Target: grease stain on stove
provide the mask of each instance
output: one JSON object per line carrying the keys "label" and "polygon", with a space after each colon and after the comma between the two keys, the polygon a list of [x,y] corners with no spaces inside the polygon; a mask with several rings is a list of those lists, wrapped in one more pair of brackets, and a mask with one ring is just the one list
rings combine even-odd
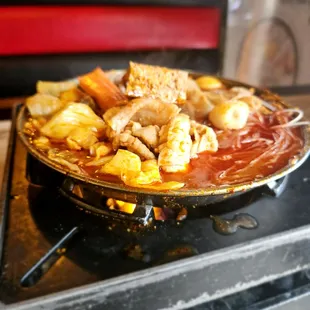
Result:
{"label": "grease stain on stove", "polygon": [[220,234],[225,235],[230,235],[236,233],[239,228],[248,229],[254,229],[258,227],[258,221],[252,216],[246,213],[240,213],[235,215],[232,219],[222,219],[221,217],[213,215],[210,215],[210,218],[213,222],[213,227],[214,231]]}
{"label": "grease stain on stove", "polygon": [[147,263],[151,262],[151,258],[150,254],[149,254],[144,251],[143,251],[141,246],[137,244],[138,245],[131,245],[126,248],[125,247],[125,252],[126,256],[135,260],[140,261]]}
{"label": "grease stain on stove", "polygon": [[191,257],[196,255],[200,253],[199,252],[196,248],[191,245],[184,244],[182,245],[176,246],[166,251],[160,260],[158,262],[153,265],[159,265],[167,263],[181,259]]}

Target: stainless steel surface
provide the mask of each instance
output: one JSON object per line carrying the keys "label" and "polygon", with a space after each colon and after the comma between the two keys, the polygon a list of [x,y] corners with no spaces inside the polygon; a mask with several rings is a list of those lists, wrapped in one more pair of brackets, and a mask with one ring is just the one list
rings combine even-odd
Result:
{"label": "stainless steel surface", "polygon": [[275,0],[237,0],[239,1],[230,0],[227,24],[225,48],[222,75],[228,78],[239,80],[259,86],[270,87],[282,87],[310,85],[310,73],[308,60],[310,48],[308,37],[310,27],[309,18],[309,1]]}

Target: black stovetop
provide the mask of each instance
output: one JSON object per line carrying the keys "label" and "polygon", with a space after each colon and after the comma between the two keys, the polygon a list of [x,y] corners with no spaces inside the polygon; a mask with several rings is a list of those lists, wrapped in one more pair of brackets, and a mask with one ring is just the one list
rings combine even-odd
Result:
{"label": "black stovetop", "polygon": [[[227,247],[243,245],[255,240],[269,240],[264,238],[310,224],[310,160],[290,175],[285,191],[278,197],[270,197],[264,189],[258,189],[246,194],[233,198],[226,202],[207,207],[199,210],[195,209],[189,210],[188,218],[183,221],[153,221],[151,225],[145,226],[112,221],[80,210],[60,194],[56,188],[32,185],[27,178],[27,153],[17,138],[11,154],[13,167],[11,177],[7,181],[10,188],[7,198],[7,206],[8,213],[2,259],[2,277],[0,285],[0,300],[5,304],[11,304],[85,285],[158,266],[177,260],[187,262],[189,257],[218,253],[212,251],[224,251]],[[74,227],[79,227],[80,231],[69,244],[67,251],[33,286],[23,287],[20,282],[23,275],[61,238]],[[259,222],[258,228],[252,230],[240,229],[234,234],[226,236],[216,233],[209,215],[219,214],[223,218],[230,218],[239,213],[248,213]],[[294,281],[302,279],[301,284],[307,284],[308,278],[296,275]],[[300,267],[288,273],[303,269],[307,264],[298,262]],[[289,252],[283,255],[285,261],[293,253]],[[270,272],[266,264],[266,273]],[[253,280],[250,275],[248,281]]]}

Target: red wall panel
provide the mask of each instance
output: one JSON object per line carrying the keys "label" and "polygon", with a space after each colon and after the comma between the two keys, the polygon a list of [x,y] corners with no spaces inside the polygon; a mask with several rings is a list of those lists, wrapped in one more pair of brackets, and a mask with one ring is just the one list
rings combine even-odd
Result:
{"label": "red wall panel", "polygon": [[174,7],[96,7],[92,6],[86,7],[67,7],[43,6],[41,7],[0,7],[0,55],[14,55],[62,53],[150,50],[159,49],[206,49],[217,48],[219,44],[220,22],[220,10],[216,8],[190,7]]}

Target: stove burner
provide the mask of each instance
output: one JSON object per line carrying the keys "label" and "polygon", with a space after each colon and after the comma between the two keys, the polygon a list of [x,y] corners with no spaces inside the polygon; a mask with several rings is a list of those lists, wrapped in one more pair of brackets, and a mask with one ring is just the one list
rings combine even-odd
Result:
{"label": "stove burner", "polygon": [[[207,211],[201,210],[205,208],[192,208],[189,212],[185,209],[174,209],[149,205],[137,203],[132,213],[123,212],[123,209],[118,210],[107,207],[108,198],[102,194],[101,189],[63,176],[59,173],[54,171],[41,163],[28,154],[27,159],[27,176],[29,181],[34,184],[50,188],[58,188],[62,195],[82,209],[107,218],[111,218],[123,221],[132,221],[143,225],[147,225],[152,217],[159,220],[166,220],[171,219],[181,221],[190,216],[208,216],[213,214],[212,209],[217,209],[214,214],[218,214],[220,210],[228,207],[228,211],[235,209],[241,208],[259,198],[263,195],[268,195],[274,197],[279,197],[286,188],[288,180],[288,176],[276,181],[274,181],[258,189],[254,189],[249,193],[241,194],[242,198],[238,205],[234,202],[239,201],[238,197],[233,197],[222,202],[214,204],[208,205]],[[251,200],[247,203],[248,198]]]}
{"label": "stove burner", "polygon": [[[116,242],[117,250],[114,245],[110,248],[112,252],[117,251],[123,252],[125,259],[129,258],[143,264],[154,265],[158,265],[182,258],[188,257],[199,253],[197,249],[191,245],[181,245],[163,252],[161,256],[155,255],[146,250],[137,240],[140,239],[137,235],[149,234],[150,231],[156,230],[158,224],[155,222],[147,227],[143,227],[146,223],[150,223],[149,219],[151,214],[157,219],[162,220],[174,220],[180,221],[186,218],[193,219],[203,216],[209,216],[213,221],[213,227],[215,231],[221,234],[231,234],[236,232],[239,227],[250,229],[256,228],[258,224],[255,218],[247,214],[236,214],[232,220],[223,219],[213,214],[219,214],[238,209],[256,201],[265,192],[261,189],[257,189],[252,191],[217,204],[208,206],[208,208],[197,208],[176,210],[168,208],[160,208],[149,206],[137,205],[132,214],[128,214],[115,210],[109,210],[106,204],[107,198],[101,195],[100,191],[96,190],[85,185],[76,184],[69,179],[65,179],[59,191],[62,196],[87,211],[93,211],[107,219],[116,219],[126,221],[124,225],[119,225],[114,222],[107,222],[109,225],[103,223],[102,227],[105,231],[106,226],[111,233],[118,235],[126,242],[121,243],[119,238]],[[21,281],[21,285],[27,287],[35,285],[59,258],[64,253],[59,251],[71,238],[77,230],[90,231],[89,226],[86,226],[83,217],[87,215],[75,209],[78,213],[83,214],[77,218],[73,215],[74,221],[69,221],[70,224],[65,226],[66,230],[74,224],[79,226],[72,229],[35,264],[24,276]],[[46,186],[29,185],[29,198],[35,200],[31,205],[35,207],[40,200],[41,195],[45,193]],[[67,255],[79,263],[79,257],[82,250],[79,250],[72,258],[72,252]],[[40,223],[41,219],[37,215],[36,209],[32,209],[34,218],[39,220],[38,224],[44,232]],[[283,182],[279,181],[274,188],[284,187]],[[264,194],[271,194],[270,186]],[[92,247],[91,237],[87,243]],[[135,225],[134,222],[142,224],[142,226]],[[105,246],[105,251],[110,247]],[[38,176],[35,180],[41,180]],[[159,227],[162,231],[165,227]],[[47,237],[51,235],[49,230]],[[108,257],[108,251],[104,255]],[[97,235],[98,229],[95,234]],[[83,202],[87,201],[91,203]]]}
{"label": "stove burner", "polygon": [[[108,198],[104,196],[98,191],[97,192],[95,188],[80,184],[73,184],[71,179],[65,179],[65,180],[62,186],[59,190],[61,194],[69,200],[74,203],[81,208],[99,215],[106,217],[124,221],[128,220],[137,222],[146,225],[150,216],[152,210],[152,206],[148,205],[143,205],[137,204],[132,214],[128,214],[124,212],[109,209],[107,206],[107,202]],[[76,195],[80,191],[80,196]]]}

